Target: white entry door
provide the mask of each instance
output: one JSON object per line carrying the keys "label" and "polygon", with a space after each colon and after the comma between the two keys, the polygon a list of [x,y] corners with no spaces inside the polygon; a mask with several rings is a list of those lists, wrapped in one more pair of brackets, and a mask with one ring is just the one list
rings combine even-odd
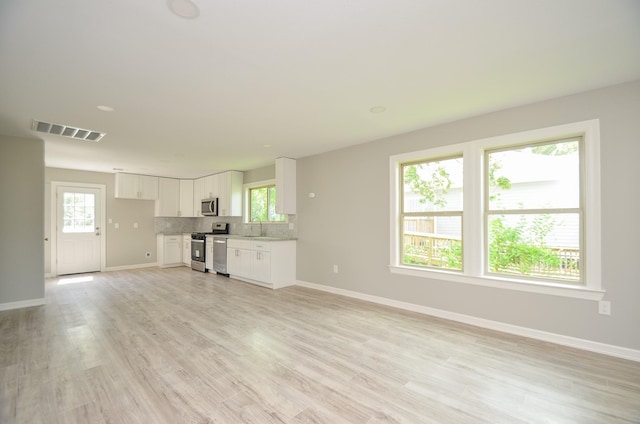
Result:
{"label": "white entry door", "polygon": [[101,207],[100,203],[101,193],[100,189],[93,188],[58,186],[56,191],[57,203],[56,223],[57,229],[57,275],[101,271],[101,243],[102,232],[100,225],[100,215]]}

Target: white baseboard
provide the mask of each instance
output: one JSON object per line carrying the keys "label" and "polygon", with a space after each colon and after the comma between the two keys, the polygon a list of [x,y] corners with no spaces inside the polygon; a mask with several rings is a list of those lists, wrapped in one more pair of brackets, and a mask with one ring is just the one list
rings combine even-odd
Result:
{"label": "white baseboard", "polygon": [[45,305],[45,298],[39,298],[35,299],[32,299],[21,301],[4,303],[0,304],[0,311],[4,311],[23,308],[36,306],[40,306]]}
{"label": "white baseboard", "polygon": [[152,267],[155,267],[159,265],[156,263],[145,263],[143,264],[138,264],[121,266],[111,267],[107,267],[103,270],[106,272],[113,271],[118,271],[136,269]]}
{"label": "white baseboard", "polygon": [[640,362],[640,350],[633,349],[552,333],[480,318],[395,300],[313,283],[298,280],[296,285],[357,299],[410,311],[484,328],[543,341],[629,360]]}
{"label": "white baseboard", "polygon": [[[144,264],[138,264],[121,266],[111,267],[107,267],[103,270],[100,272],[118,271],[135,269],[151,267],[155,267],[158,266],[157,263],[146,263]],[[57,276],[51,273],[45,273],[45,279],[48,278],[52,278],[57,277]]]}

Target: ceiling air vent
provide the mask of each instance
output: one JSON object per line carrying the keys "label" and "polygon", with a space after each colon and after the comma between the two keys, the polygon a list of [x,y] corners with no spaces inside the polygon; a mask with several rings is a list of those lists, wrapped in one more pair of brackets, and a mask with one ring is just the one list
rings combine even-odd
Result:
{"label": "ceiling air vent", "polygon": [[33,122],[32,129],[36,131],[51,134],[58,135],[75,139],[86,141],[98,142],[98,141],[107,134],[103,132],[84,129],[58,124],[34,120]]}

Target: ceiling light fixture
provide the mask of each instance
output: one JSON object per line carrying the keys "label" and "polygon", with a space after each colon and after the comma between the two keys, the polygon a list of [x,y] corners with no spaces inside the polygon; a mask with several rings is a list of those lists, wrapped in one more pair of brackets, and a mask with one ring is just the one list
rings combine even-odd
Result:
{"label": "ceiling light fixture", "polygon": [[370,112],[376,114],[382,113],[386,111],[386,108],[382,106],[376,106],[369,109]]}
{"label": "ceiling light fixture", "polygon": [[198,6],[190,0],[167,0],[167,5],[170,11],[180,17],[187,19],[193,19],[197,18],[200,14]]}
{"label": "ceiling light fixture", "polygon": [[116,110],[113,107],[104,105],[99,105],[98,104],[97,109],[104,112],[112,112]]}

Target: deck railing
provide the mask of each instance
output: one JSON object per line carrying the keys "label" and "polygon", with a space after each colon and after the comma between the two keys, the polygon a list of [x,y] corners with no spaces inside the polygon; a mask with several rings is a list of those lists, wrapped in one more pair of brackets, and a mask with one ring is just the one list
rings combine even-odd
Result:
{"label": "deck railing", "polygon": [[[426,233],[422,233],[405,231],[404,236],[404,263],[450,269],[460,269],[457,258],[462,259],[461,242],[460,238]],[[550,276],[572,280],[578,279],[580,274],[579,264],[580,260],[580,250],[575,248],[557,247],[549,246],[548,248],[558,257],[559,266],[551,267],[542,262],[532,268],[527,275],[538,276]],[[500,272],[509,274],[522,275],[518,267],[514,265],[501,270]]]}

